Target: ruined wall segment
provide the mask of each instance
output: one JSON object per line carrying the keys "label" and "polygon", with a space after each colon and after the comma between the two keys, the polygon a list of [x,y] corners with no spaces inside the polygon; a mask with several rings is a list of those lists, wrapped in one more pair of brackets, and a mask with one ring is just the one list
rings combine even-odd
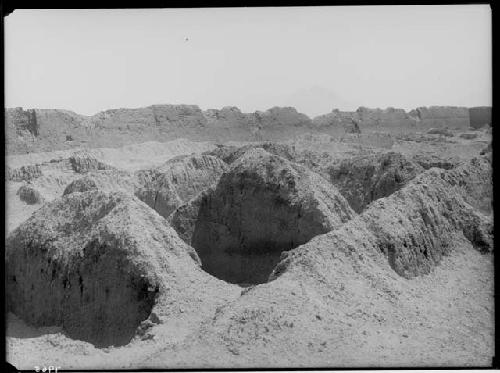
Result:
{"label": "ruined wall segment", "polygon": [[446,106],[432,106],[428,107],[420,107],[410,112],[411,115],[417,118],[419,127],[429,127],[440,128],[447,127],[451,129],[468,130],[470,123],[469,111],[466,107]]}
{"label": "ruined wall segment", "polygon": [[473,107],[469,108],[470,123],[471,127],[475,128],[479,128],[485,125],[491,125],[492,121],[492,108],[487,106],[480,107]]}

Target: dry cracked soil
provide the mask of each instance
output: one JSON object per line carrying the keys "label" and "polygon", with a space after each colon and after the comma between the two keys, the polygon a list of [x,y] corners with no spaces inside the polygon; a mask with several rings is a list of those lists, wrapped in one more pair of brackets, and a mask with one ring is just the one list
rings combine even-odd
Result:
{"label": "dry cracked soil", "polygon": [[[361,128],[361,133],[312,131],[310,121],[270,110],[265,120],[279,123],[272,141],[256,141],[256,136],[223,141],[176,138],[159,142],[140,137],[135,143],[115,127],[108,137],[123,134],[113,147],[62,145],[46,152],[48,145],[27,153],[19,143],[7,156],[5,274],[7,312],[7,360],[21,370],[47,365],[68,369],[378,367],[489,367],[495,354],[491,129],[486,128],[465,131],[446,127],[446,134],[416,126]],[[242,113],[230,108],[204,116],[226,131],[233,117],[246,118]],[[279,137],[279,126],[294,126],[293,137]],[[335,113],[321,119],[325,127],[335,117]],[[160,118],[159,109],[153,106],[154,118]]]}

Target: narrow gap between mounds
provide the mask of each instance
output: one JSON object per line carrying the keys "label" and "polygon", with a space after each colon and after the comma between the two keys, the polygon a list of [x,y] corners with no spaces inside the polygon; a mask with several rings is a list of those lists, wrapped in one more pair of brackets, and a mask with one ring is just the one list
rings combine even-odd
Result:
{"label": "narrow gap between mounds", "polygon": [[[229,283],[238,284],[243,287],[256,284],[266,283],[274,269],[281,259],[281,254],[304,244],[317,235],[325,233],[329,230],[318,217],[305,212],[301,205],[293,205],[282,200],[278,194],[253,190],[246,195],[240,196],[239,203],[243,204],[233,209],[234,204],[230,201],[216,207],[212,205],[222,202],[217,198],[206,198],[201,204],[195,224],[190,244],[196,251],[202,263],[202,269],[214,276]],[[226,195],[223,198],[232,198]]]}

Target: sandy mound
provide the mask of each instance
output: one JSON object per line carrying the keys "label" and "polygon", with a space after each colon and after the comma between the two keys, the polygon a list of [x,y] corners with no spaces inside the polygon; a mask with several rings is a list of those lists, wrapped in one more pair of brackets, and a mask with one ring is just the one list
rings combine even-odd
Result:
{"label": "sandy mound", "polygon": [[[134,337],[137,327],[155,311],[150,324],[161,323],[162,318],[185,312],[198,314],[215,305],[221,299],[231,294],[231,288],[201,271],[198,266],[196,253],[180,239],[161,217],[135,198],[118,193],[107,194],[95,191],[84,193],[75,193],[47,204],[38,210],[6,239],[6,260],[7,266],[6,287],[8,309],[28,322],[36,326],[61,326],[70,337],[91,342],[98,346],[127,344]],[[222,295],[216,296],[212,293],[216,290]]]}
{"label": "sandy mound", "polygon": [[325,170],[329,177],[329,181],[338,188],[340,192],[348,201],[351,206],[356,212],[360,212],[364,210],[368,204],[377,199],[388,196],[403,186],[423,170],[419,165],[407,160],[402,154],[391,152],[389,153],[372,156],[360,156],[349,159],[345,159],[340,162],[332,164]]}
{"label": "sandy mound", "polygon": [[449,157],[443,157],[433,154],[424,153],[422,154],[416,154],[411,157],[412,161],[417,163],[426,170],[431,169],[429,168],[435,167],[444,169],[448,170],[453,168],[457,166],[460,162],[457,158]]}
{"label": "sandy mound", "polygon": [[[405,277],[410,277],[429,272],[432,266],[439,263],[443,254],[448,254],[457,235],[461,235],[480,251],[487,252],[493,250],[492,237],[492,220],[472,206],[477,205],[487,196],[491,197],[491,186],[481,193],[470,194],[479,177],[486,183],[490,172],[485,160],[475,159],[469,163],[454,170],[447,171],[434,168],[419,175],[405,187],[388,197],[375,202],[359,216],[327,236],[338,241],[337,236],[342,236],[348,240],[344,243],[335,242],[335,247],[357,248],[373,246],[385,254],[391,267],[399,274]],[[289,257],[281,263],[275,273],[280,273],[293,256],[291,251]],[[341,233],[356,230],[360,231],[354,236]],[[297,248],[296,253],[303,252]]]}
{"label": "sandy mound", "polygon": [[35,204],[42,203],[44,199],[43,198],[40,194],[38,190],[36,190],[33,186],[28,184],[23,184],[18,190],[16,194],[19,196],[20,200],[26,202],[26,203],[31,205]]}
{"label": "sandy mound", "polygon": [[97,184],[96,183],[91,177],[87,176],[84,177],[76,180],[70,183],[65,189],[63,193],[63,196],[76,192],[85,192],[94,190],[98,190]]}
{"label": "sandy mound", "polygon": [[[491,271],[491,263],[488,256],[470,252],[473,246],[484,252],[492,249],[487,219],[463,200],[466,189],[454,189],[453,180],[463,180],[467,175],[454,171],[432,169],[421,174],[399,191],[374,203],[363,213],[338,228],[288,252],[274,270],[269,283],[245,289],[239,299],[222,307],[197,335],[178,347],[181,354],[172,359],[178,364],[185,359],[204,359],[204,364],[215,367],[298,366],[378,366],[442,364],[490,364],[492,339],[484,322],[492,322],[493,310],[471,304],[470,296],[464,297],[466,289],[470,289],[473,270],[465,263],[470,259]],[[491,302],[491,281],[484,284],[477,279],[475,284],[483,302]],[[147,360],[149,366],[161,366],[161,361],[169,360],[168,351]],[[408,280],[403,278],[430,273],[431,269],[444,262],[443,272]],[[441,334],[429,339],[429,330],[440,330]],[[462,307],[478,313],[469,318]],[[465,332],[456,330],[461,325],[468,325]],[[470,347],[470,337],[478,342]],[[456,250],[454,257],[444,256]],[[476,168],[472,163],[463,169]],[[419,356],[412,354],[416,348]],[[381,364],[380,355],[386,359]]]}
{"label": "sandy mound", "polygon": [[42,175],[42,171],[40,165],[28,165],[15,168],[11,168],[8,166],[6,167],[7,173],[7,180],[17,182],[26,181],[30,181]]}
{"label": "sandy mound", "polygon": [[[393,152],[358,155],[350,158],[336,158],[327,153],[307,150],[298,150],[292,144],[282,144],[270,142],[245,145],[240,147],[234,146],[220,146],[208,153],[219,157],[227,163],[232,164],[241,157],[250,149],[263,149],[270,153],[302,165],[319,174],[332,183],[348,201],[351,206],[356,212],[360,212],[372,201],[389,195],[400,188],[424,170],[418,163],[408,159],[400,153]],[[436,156],[436,160],[421,159],[421,163],[426,163],[430,167],[442,163],[444,169],[448,164]]]}
{"label": "sandy mound", "polygon": [[476,209],[483,213],[488,215],[493,213],[493,187],[492,160],[487,156],[483,156],[472,159],[463,165],[456,167],[453,172],[443,173],[441,177],[445,178],[455,193],[459,193],[464,199],[468,203]]}
{"label": "sandy mound", "polygon": [[153,169],[139,171],[135,175],[138,181],[139,186],[135,191],[135,195],[155,210],[162,216],[166,218],[178,207],[186,202],[216,182],[223,172],[227,170],[227,165],[217,157],[206,155],[192,155],[188,156],[182,156],[171,159],[161,166]]}
{"label": "sandy mound", "polygon": [[287,144],[272,142],[262,142],[260,143],[254,143],[241,146],[229,145],[219,145],[214,149],[203,154],[206,154],[215,156],[221,159],[226,163],[231,164],[237,160],[247,152],[248,150],[258,148],[263,149],[272,154],[277,155],[286,159],[294,161],[298,156],[298,152],[296,151],[294,146]]}
{"label": "sandy mound", "polygon": [[98,190],[106,192],[110,192],[117,191],[128,194],[133,195],[134,191],[138,184],[137,180],[132,173],[125,171],[110,169],[112,170],[106,170],[92,171],[85,174],[86,175],[73,181],[67,185],[63,193],[65,195],[75,192],[84,192],[92,190]]}
{"label": "sandy mound", "polygon": [[70,163],[73,170],[78,173],[85,173],[91,171],[101,170],[112,169],[112,167],[100,161],[93,156],[90,152],[85,150],[81,150],[72,154],[69,158]]}
{"label": "sandy mound", "polygon": [[335,189],[319,176],[298,165],[293,164],[284,159],[257,148],[248,151],[234,163],[229,171],[223,175],[217,185],[208,190],[186,205],[179,208],[171,217],[172,224],[182,237],[196,249],[206,271],[224,280],[235,283],[256,283],[265,282],[270,272],[279,259],[282,251],[291,249],[306,242],[316,235],[324,233],[350,219],[354,214],[345,200]]}

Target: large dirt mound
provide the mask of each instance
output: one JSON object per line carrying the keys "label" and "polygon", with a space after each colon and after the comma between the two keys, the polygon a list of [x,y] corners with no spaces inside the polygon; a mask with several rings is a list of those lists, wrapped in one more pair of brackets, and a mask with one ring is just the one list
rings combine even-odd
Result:
{"label": "large dirt mound", "polygon": [[6,289],[8,309],[34,326],[61,326],[70,337],[87,341],[99,346],[126,344],[133,338],[142,321],[149,318],[154,309],[153,323],[161,323],[182,313],[191,314],[193,321],[201,317],[200,313],[210,312],[219,302],[232,294],[231,287],[205,274],[198,266],[198,259],[194,250],[185,244],[160,216],[134,197],[118,193],[107,194],[97,191],[74,193],[44,205],[29,219],[9,235],[6,242]]}
{"label": "large dirt mound", "polygon": [[232,165],[231,169],[222,176],[218,184],[174,212],[171,218],[172,224],[182,237],[196,249],[202,261],[204,270],[224,280],[235,283],[258,283],[265,282],[270,272],[279,259],[281,252],[291,249],[306,242],[316,235],[324,233],[350,219],[354,214],[345,199],[324,179],[301,166],[292,163],[278,156],[270,154],[262,149],[257,148],[249,150]]}
{"label": "large dirt mound", "polygon": [[32,185],[28,184],[23,184],[18,190],[16,194],[19,195],[20,200],[32,205],[33,204],[42,203],[43,201],[43,197],[41,196],[39,191],[35,189]]}
{"label": "large dirt mound", "polygon": [[460,163],[459,159],[451,157],[442,157],[435,154],[428,154],[416,154],[411,157],[412,161],[417,163],[421,166],[426,170],[431,169],[429,168],[435,167],[444,169],[449,170],[454,168]]}
{"label": "large dirt mound", "polygon": [[70,194],[76,192],[84,192],[92,190],[98,190],[106,192],[110,192],[117,191],[132,195],[138,186],[138,182],[132,173],[125,171],[110,169],[112,170],[105,170],[91,171],[87,173],[82,177],[75,180],[68,184],[64,190],[63,195]]}
{"label": "large dirt mound", "polygon": [[[475,264],[483,259],[473,246],[483,253],[491,250],[491,222],[463,199],[468,192],[459,185],[470,181],[468,174],[454,170],[448,171],[434,168],[419,175],[399,191],[372,204],[365,212],[326,234],[317,236],[305,244],[283,254],[283,259],[276,267],[268,283],[245,289],[238,299],[218,309],[213,318],[194,336],[180,346],[174,361],[204,358],[205,363],[213,367],[302,366],[363,366],[380,364],[380,356],[384,355],[384,365],[391,366],[438,364],[471,364],[470,358],[488,365],[493,351],[488,327],[481,324],[493,321],[491,306],[469,304],[465,291],[471,291],[469,281],[473,269],[460,273],[466,261],[474,258]],[[170,357],[170,350],[165,350],[144,362],[157,368]],[[491,282],[476,281],[478,293],[484,292],[482,286],[492,286]],[[447,265],[443,272],[429,273],[444,260]],[[462,258],[462,262],[445,255],[453,251]],[[429,329],[442,332],[429,340]],[[470,163],[462,168],[468,172],[478,166]],[[478,313],[471,317],[460,306]],[[471,337],[478,341],[472,348],[468,342]],[[457,350],[465,355],[456,362]],[[458,327],[465,327],[466,333],[457,333]],[[404,279],[427,273],[411,280]],[[414,356],[415,348],[422,356]],[[493,298],[480,298],[485,302]]]}
{"label": "large dirt mound", "polygon": [[42,175],[42,171],[40,165],[28,165],[19,167],[15,168],[12,168],[8,166],[6,168],[6,179],[10,181],[18,182],[25,181],[30,181]]}
{"label": "large dirt mound", "polygon": [[272,142],[260,142],[258,143],[254,143],[241,146],[229,145],[218,145],[215,149],[205,152],[204,154],[212,155],[221,159],[229,165],[233,163],[246,153],[249,149],[261,148],[272,154],[282,157],[293,162],[298,155],[294,146],[287,144]]}
{"label": "large dirt mound", "polygon": [[215,183],[223,173],[228,168],[226,164],[216,157],[208,155],[190,155],[188,156],[181,156],[171,159],[161,166],[153,169],[140,171],[136,173],[139,186],[135,191],[135,195],[164,217],[168,217],[175,209]]}
{"label": "large dirt mound", "polygon": [[[263,149],[270,153],[302,165],[319,174],[332,183],[347,200],[353,209],[358,213],[364,210],[369,203],[379,198],[387,196],[399,189],[425,169],[418,163],[396,152],[368,154],[358,155],[350,158],[338,159],[325,152],[320,152],[308,150],[297,150],[294,145],[271,142],[265,142],[240,146],[219,146],[215,149],[206,153],[217,156],[227,163],[232,165],[250,149]],[[437,160],[432,164],[430,159],[426,161],[435,167]],[[444,169],[449,164],[442,162]]]}
{"label": "large dirt mound", "polygon": [[345,159],[337,163],[334,163],[325,170],[328,173],[330,182],[337,187],[340,192],[348,201],[353,209],[358,213],[364,210],[368,204],[377,199],[388,196],[403,186],[410,180],[423,171],[423,168],[417,164],[407,159],[403,155],[393,152],[372,156],[359,156],[349,159]]}
{"label": "large dirt mound", "polygon": [[74,172],[79,173],[85,173],[90,171],[103,170],[113,169],[114,168],[100,161],[92,155],[92,153],[87,150],[82,150],[73,153],[69,158],[69,161]]}
{"label": "large dirt mound", "polygon": [[[374,247],[384,253],[393,269],[402,276],[411,277],[429,272],[432,267],[438,263],[443,255],[450,252],[457,235],[464,237],[475,247],[482,252],[488,252],[493,250],[491,218],[481,213],[475,206],[480,206],[484,199],[492,196],[490,173],[490,168],[485,160],[474,159],[467,164],[451,171],[434,168],[419,175],[406,186],[388,197],[375,202],[363,213],[337,230],[328,234],[337,249],[342,246],[349,250],[361,247]],[[480,193],[470,193],[479,179],[491,185]],[[281,263],[274,274],[280,273],[295,254],[290,253],[290,257]],[[343,233],[359,230],[354,237]],[[347,242],[339,243],[337,237],[343,237]],[[298,253],[300,248],[293,252]]]}

